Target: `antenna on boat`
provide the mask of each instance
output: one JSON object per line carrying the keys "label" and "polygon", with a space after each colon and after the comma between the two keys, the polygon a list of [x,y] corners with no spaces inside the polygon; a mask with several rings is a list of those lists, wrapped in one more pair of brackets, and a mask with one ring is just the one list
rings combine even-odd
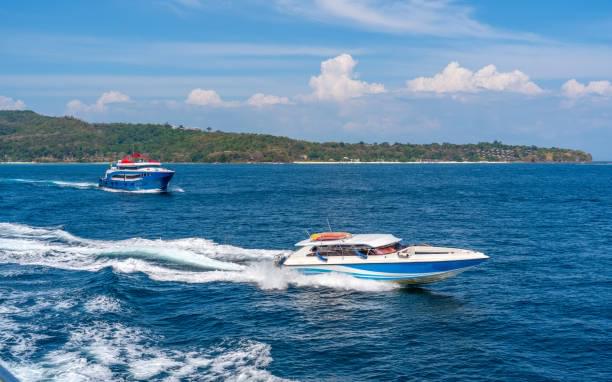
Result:
{"label": "antenna on boat", "polygon": [[334,231],[332,229],[328,218],[326,218],[329,230],[330,232]]}
{"label": "antenna on boat", "polygon": [[307,230],[309,229],[305,229],[305,233],[306,232],[308,237],[312,236],[311,235],[309,231]]}

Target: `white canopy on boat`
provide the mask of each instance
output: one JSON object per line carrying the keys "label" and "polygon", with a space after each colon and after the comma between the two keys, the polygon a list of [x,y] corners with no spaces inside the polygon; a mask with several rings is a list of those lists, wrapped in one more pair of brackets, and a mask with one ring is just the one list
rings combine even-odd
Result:
{"label": "white canopy on boat", "polygon": [[295,246],[301,247],[310,246],[319,246],[342,245],[363,245],[375,248],[394,244],[400,242],[402,239],[390,234],[357,234],[345,239],[335,240],[315,241],[308,239],[296,243]]}
{"label": "white canopy on boat", "polygon": [[155,166],[159,166],[162,164],[159,162],[155,162],[151,161],[147,162],[125,162],[119,161],[115,164],[118,166],[125,167],[140,167]]}

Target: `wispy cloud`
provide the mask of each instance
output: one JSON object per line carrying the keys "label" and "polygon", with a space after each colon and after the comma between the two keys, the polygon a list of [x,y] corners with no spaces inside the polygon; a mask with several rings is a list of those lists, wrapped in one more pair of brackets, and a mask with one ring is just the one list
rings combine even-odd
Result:
{"label": "wispy cloud", "polygon": [[303,44],[291,44],[256,42],[226,42],[166,41],[152,40],[144,41],[125,39],[120,40],[98,37],[78,37],[62,35],[46,35],[24,34],[17,39],[2,41],[2,53],[7,56],[39,62],[64,63],[68,60],[73,63],[92,63],[143,66],[150,67],[194,68],[217,67],[225,66],[234,68],[255,67],[259,62],[262,67],[270,66],[271,61],[282,61],[282,59],[301,59],[310,57],[323,58],[347,52],[354,54],[365,54],[366,50],[358,47]]}
{"label": "wispy cloud", "polygon": [[333,23],[341,23],[371,30],[392,33],[404,33],[456,38],[463,37],[496,38],[527,40],[537,39],[536,35],[525,33],[517,33],[501,31],[478,21],[474,18],[472,8],[452,0],[399,0],[395,1],[373,0],[313,0],[309,1],[295,0],[277,0],[279,9],[288,12],[324,22]]}
{"label": "wispy cloud", "polygon": [[191,8],[198,8],[202,7],[202,2],[199,0],[170,0],[169,2],[173,3],[177,5],[186,7]]}
{"label": "wispy cloud", "polygon": [[203,8],[203,3],[199,0],[161,0],[157,2],[157,5],[169,10],[173,13],[177,15],[182,17],[188,15],[189,11],[198,10]]}
{"label": "wispy cloud", "polygon": [[247,100],[246,104],[250,106],[259,108],[264,107],[276,105],[287,105],[293,103],[286,97],[272,95],[268,95],[261,93],[256,93]]}

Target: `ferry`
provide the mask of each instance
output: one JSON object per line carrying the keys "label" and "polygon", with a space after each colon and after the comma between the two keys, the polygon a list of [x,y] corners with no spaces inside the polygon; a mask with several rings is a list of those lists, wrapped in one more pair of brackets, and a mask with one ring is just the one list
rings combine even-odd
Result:
{"label": "ferry", "polygon": [[119,161],[110,164],[103,177],[99,178],[99,187],[106,190],[115,191],[140,192],[167,192],[168,185],[175,172],[169,169],[163,168],[160,162],[152,160],[143,154],[137,153],[126,156]]}
{"label": "ferry", "polygon": [[344,232],[324,232],[311,235],[308,239],[301,241],[295,245],[300,248],[289,255],[279,255],[275,260],[276,265],[296,270],[304,274],[311,275],[323,274],[333,272],[350,275],[358,278],[393,282],[403,284],[421,284],[434,282],[446,279],[484,262],[489,258],[483,253],[471,250],[445,247],[436,247],[424,244],[418,245],[402,245],[401,239],[389,234],[352,234]]}

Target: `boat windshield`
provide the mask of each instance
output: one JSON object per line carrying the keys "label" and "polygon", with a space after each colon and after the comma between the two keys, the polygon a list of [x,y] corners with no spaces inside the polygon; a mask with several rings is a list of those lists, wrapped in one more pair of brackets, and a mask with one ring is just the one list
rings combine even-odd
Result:
{"label": "boat windshield", "polygon": [[160,165],[155,164],[155,165],[148,164],[146,165],[140,165],[136,167],[139,168],[159,168],[162,166]]}
{"label": "boat windshield", "polygon": [[118,165],[118,169],[128,170],[132,170],[146,168],[161,168],[161,165],[156,165],[158,164],[153,165],[148,164],[144,165],[132,165],[128,166],[122,165]]}
{"label": "boat windshield", "polygon": [[344,245],[322,246],[316,246],[312,247],[308,256],[314,256],[318,253],[322,256],[328,257],[329,256],[359,256],[384,255],[394,253],[406,247],[400,243],[396,243],[386,246],[374,248],[363,245]]}

